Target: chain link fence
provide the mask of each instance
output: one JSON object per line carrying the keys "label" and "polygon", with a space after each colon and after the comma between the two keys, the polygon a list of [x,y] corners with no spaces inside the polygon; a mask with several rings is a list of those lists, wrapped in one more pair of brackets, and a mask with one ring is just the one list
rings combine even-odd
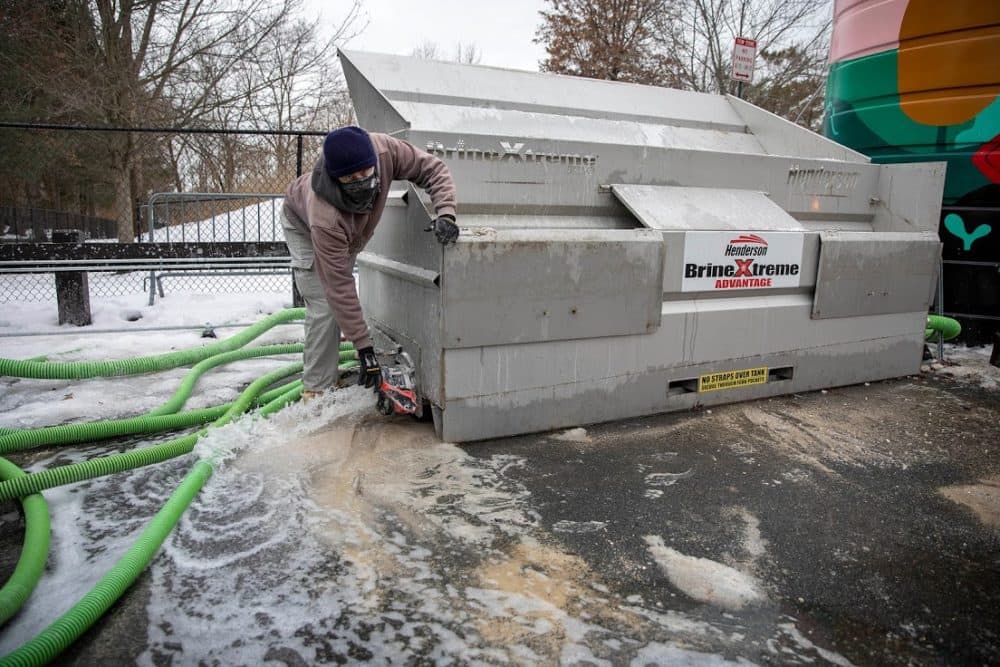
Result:
{"label": "chain link fence", "polygon": [[[0,204],[0,242],[26,243],[51,241],[53,232],[77,229],[85,242],[231,242],[283,241],[280,218],[283,191],[297,175],[310,171],[321,150],[324,132],[286,132],[132,128],[69,127],[22,123],[0,123]],[[157,294],[181,293],[206,294],[292,291],[290,270],[252,270],[237,270],[89,273],[90,293],[96,299],[150,293],[150,280],[154,281]],[[0,274],[0,302],[55,302],[55,281],[52,274]]]}
{"label": "chain link fence", "polygon": [[[152,276],[149,271],[136,271],[117,273],[91,272],[88,276],[90,295],[94,298],[112,298],[140,294],[145,300],[150,292],[149,280],[155,280],[156,295],[164,297],[174,294],[197,295],[220,294],[277,293],[290,295],[292,291],[291,271],[270,269],[259,271],[158,272]],[[55,280],[53,274],[1,274],[0,279],[0,303],[56,303]]]}
{"label": "chain link fence", "polygon": [[36,242],[49,240],[53,230],[79,230],[84,238],[115,238],[117,224],[115,220],[65,211],[5,205],[0,205],[0,242]]}
{"label": "chain link fence", "polygon": [[152,194],[144,208],[143,217],[149,222],[144,239],[153,242],[227,242],[250,241],[283,241],[280,216],[282,195],[262,193],[204,193],[196,192],[184,193],[164,192]]}

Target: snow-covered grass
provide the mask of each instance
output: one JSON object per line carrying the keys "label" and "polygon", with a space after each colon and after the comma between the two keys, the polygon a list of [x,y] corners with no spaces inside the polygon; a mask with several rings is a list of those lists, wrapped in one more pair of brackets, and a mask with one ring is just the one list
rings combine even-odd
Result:
{"label": "snow-covered grass", "polygon": [[[0,318],[1,339],[4,358],[27,359],[43,356],[54,362],[129,358],[212,344],[217,339],[201,337],[206,323],[211,323],[219,339],[240,331],[225,324],[257,322],[267,315],[291,306],[290,294],[201,295],[176,292],[148,307],[144,295],[136,294],[92,300],[93,325],[89,327],[58,326],[55,303],[7,303]],[[139,415],[161,404],[176,388],[188,369],[176,369],[149,376],[95,379],[83,381],[21,380],[5,378],[0,382],[0,427],[33,428],[72,421]],[[239,390],[261,374],[295,359],[287,356],[276,359],[257,359],[221,367],[203,377],[190,405],[194,407],[233,401]],[[252,344],[303,340],[301,321],[274,328]],[[192,327],[188,330],[142,331],[159,327]],[[18,331],[60,334],[17,337]],[[110,330],[114,332],[91,334],[90,330]]]}
{"label": "snow-covered grass", "polygon": [[[153,241],[162,242],[217,242],[240,241],[284,241],[280,215],[284,198],[272,198],[231,211],[216,211],[209,213],[209,217],[193,222],[156,228],[153,233]],[[212,208],[215,203],[194,200],[183,205],[197,211]],[[158,205],[156,210],[161,217],[169,214],[170,206],[174,207],[175,214],[181,212],[181,205],[175,203],[171,205]],[[148,231],[144,231],[137,241],[150,241]]]}

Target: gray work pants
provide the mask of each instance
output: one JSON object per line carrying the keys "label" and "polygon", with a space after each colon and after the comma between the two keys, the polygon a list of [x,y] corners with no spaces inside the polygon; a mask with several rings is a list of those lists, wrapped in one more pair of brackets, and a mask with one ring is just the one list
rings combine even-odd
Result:
{"label": "gray work pants", "polygon": [[312,391],[323,391],[334,387],[338,377],[340,330],[329,307],[324,290],[313,264],[313,249],[308,228],[303,222],[287,212],[283,211],[282,226],[292,261],[293,276],[295,284],[305,303],[306,313],[304,328],[305,333],[303,383],[304,389]]}

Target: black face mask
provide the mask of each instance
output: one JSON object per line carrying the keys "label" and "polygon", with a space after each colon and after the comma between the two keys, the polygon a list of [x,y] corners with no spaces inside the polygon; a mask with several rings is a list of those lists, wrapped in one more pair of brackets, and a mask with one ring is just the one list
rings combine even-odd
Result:
{"label": "black face mask", "polygon": [[345,183],[336,182],[341,193],[341,198],[346,210],[356,213],[360,213],[372,210],[375,201],[379,193],[380,182],[377,173],[373,172],[369,177]]}

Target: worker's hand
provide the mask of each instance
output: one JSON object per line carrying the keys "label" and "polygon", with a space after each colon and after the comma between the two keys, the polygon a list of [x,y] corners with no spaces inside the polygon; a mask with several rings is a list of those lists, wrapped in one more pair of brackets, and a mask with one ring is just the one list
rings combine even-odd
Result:
{"label": "worker's hand", "polygon": [[424,229],[424,231],[433,231],[438,241],[443,245],[450,243],[455,243],[459,235],[459,228],[455,221],[455,217],[449,214],[444,214],[432,221],[429,226]]}
{"label": "worker's hand", "polygon": [[373,349],[370,345],[357,351],[360,367],[358,385],[368,388],[376,387],[380,384],[381,378],[381,369]]}

